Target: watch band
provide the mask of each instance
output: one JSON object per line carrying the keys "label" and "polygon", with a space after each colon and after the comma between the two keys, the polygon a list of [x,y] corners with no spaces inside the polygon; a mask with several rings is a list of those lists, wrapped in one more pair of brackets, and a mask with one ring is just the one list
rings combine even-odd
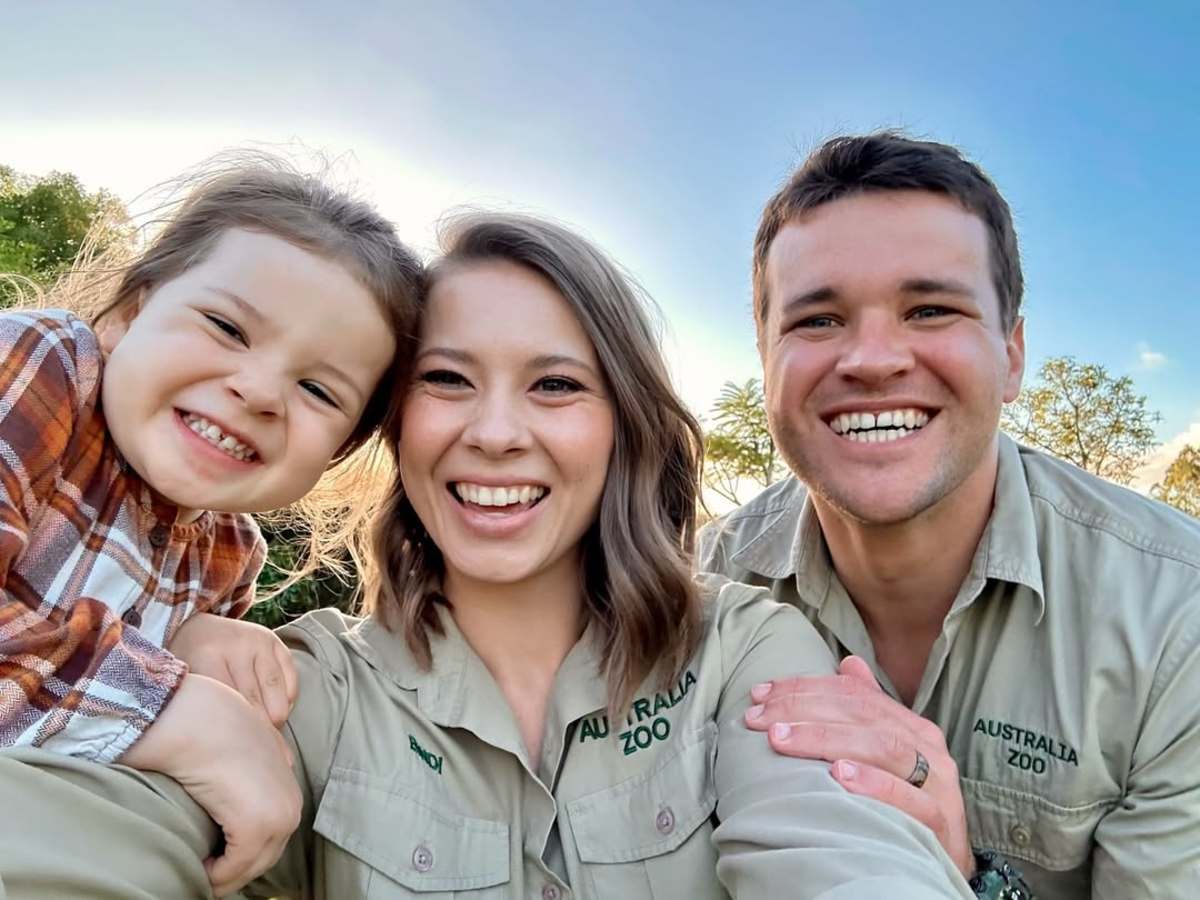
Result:
{"label": "watch band", "polygon": [[969,884],[976,897],[986,900],[1036,900],[1034,893],[1025,882],[1021,873],[1003,855],[991,850],[974,850],[976,870],[975,875],[969,880]]}

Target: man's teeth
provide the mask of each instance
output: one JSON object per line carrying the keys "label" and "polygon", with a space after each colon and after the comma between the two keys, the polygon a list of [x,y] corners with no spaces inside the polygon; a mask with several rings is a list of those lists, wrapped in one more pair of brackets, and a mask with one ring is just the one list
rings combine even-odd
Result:
{"label": "man's teeth", "polygon": [[834,417],[830,424],[833,431],[852,441],[877,443],[896,440],[918,430],[929,422],[928,414],[920,410],[910,408],[873,413],[844,413]]}
{"label": "man's teeth", "polygon": [[255,457],[255,451],[250,447],[238,441],[230,435],[224,433],[220,428],[203,417],[189,413],[184,416],[185,424],[195,433],[231,456],[241,461],[249,461]]}
{"label": "man's teeth", "polygon": [[526,485],[500,486],[488,486],[459,482],[455,482],[454,487],[455,492],[461,500],[482,506],[502,507],[536,501],[544,495],[546,489],[542,486]]}

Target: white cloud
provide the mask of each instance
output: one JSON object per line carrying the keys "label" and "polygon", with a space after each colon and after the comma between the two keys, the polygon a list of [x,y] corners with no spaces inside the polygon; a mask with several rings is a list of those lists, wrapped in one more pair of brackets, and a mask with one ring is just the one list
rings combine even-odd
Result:
{"label": "white cloud", "polygon": [[1185,430],[1157,448],[1146,459],[1136,474],[1130,486],[1144,493],[1148,492],[1151,487],[1162,479],[1170,465],[1174,461],[1185,445],[1200,446],[1200,420],[1189,425]]}
{"label": "white cloud", "polygon": [[1137,343],[1137,349],[1140,369],[1146,371],[1151,371],[1162,367],[1166,365],[1168,361],[1167,356],[1163,353],[1151,349],[1147,342],[1142,341]]}

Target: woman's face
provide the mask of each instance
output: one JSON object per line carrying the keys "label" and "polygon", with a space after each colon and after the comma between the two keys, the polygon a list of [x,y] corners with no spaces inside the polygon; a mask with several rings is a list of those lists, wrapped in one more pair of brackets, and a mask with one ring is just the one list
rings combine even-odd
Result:
{"label": "woman's face", "polygon": [[469,582],[513,584],[578,566],[581,538],[596,518],[614,439],[614,412],[593,346],[562,295],[541,274],[506,261],[487,261],[454,268],[436,280],[425,309],[414,376],[404,403],[399,452],[404,488],[414,509],[445,559],[447,587]]}

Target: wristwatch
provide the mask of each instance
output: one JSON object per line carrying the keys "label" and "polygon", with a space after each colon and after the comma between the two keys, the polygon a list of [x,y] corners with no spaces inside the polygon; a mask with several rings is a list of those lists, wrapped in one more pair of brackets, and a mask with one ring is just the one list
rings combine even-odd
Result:
{"label": "wristwatch", "polygon": [[976,869],[975,875],[968,882],[976,897],[988,900],[1035,900],[1035,895],[1024,880],[1022,874],[1003,855],[991,850],[973,850]]}

